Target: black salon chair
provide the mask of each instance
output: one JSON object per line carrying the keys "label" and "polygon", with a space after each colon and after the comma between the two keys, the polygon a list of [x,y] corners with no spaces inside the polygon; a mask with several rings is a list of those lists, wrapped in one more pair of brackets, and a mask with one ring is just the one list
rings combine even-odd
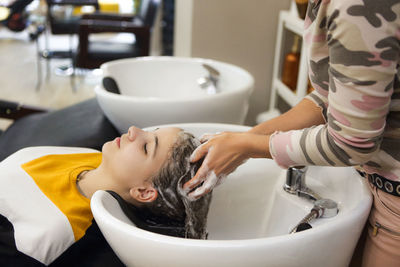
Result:
{"label": "black salon chair", "polygon": [[[72,68],[75,48],[73,47],[72,40],[73,35],[78,34],[81,15],[74,15],[58,14],[57,9],[64,9],[68,8],[72,9],[77,7],[88,6],[92,6],[97,11],[99,11],[99,5],[97,0],[46,0],[47,7],[46,24],[47,29],[46,34],[45,49],[39,52],[39,57],[47,60],[47,66],[46,75],[49,79],[50,71],[49,59],[71,59],[70,66],[64,67],[60,69],[65,68],[65,73],[67,73],[69,67],[72,72]],[[69,35],[69,49],[61,50],[51,50],[49,47],[49,34],[56,35]],[[37,86],[37,88],[40,87],[40,80]]]}
{"label": "black salon chair", "polygon": [[[77,34],[79,30],[79,26],[81,15],[75,15],[57,14],[57,9],[64,8],[73,8],[85,6],[92,6],[97,11],[99,11],[99,5],[97,0],[46,0],[47,6],[47,16],[46,14],[47,25],[49,29],[51,34],[56,35],[70,35]],[[59,57],[68,57],[72,58],[72,46],[69,51],[47,51],[48,56]]]}
{"label": "black salon chair", "polygon": [[120,135],[114,127],[104,115],[95,98],[94,98],[57,110],[50,110],[33,106],[29,106],[10,101],[0,101],[0,118],[10,119],[14,122],[2,133],[0,133],[0,161],[22,148],[32,146],[63,146],[86,147],[101,150],[103,144],[107,141],[109,141]]}
{"label": "black salon chair", "polygon": [[[139,11],[136,16],[131,16],[116,14],[87,14],[83,15],[80,21],[79,34],[79,44],[74,66],[78,68],[92,69],[97,68],[102,64],[109,61],[118,59],[142,56],[149,56],[151,33],[154,25],[157,12],[160,6],[161,0],[141,0]],[[98,33],[130,33],[134,35],[135,41],[131,43],[120,43],[113,41],[94,41],[88,37]]]}
{"label": "black salon chair", "polygon": [[55,35],[64,34],[77,34],[79,29],[79,22],[81,17],[80,15],[62,16],[58,16],[54,13],[56,8],[70,6],[74,7],[89,6],[93,6],[97,12],[99,9],[99,5],[97,0],[46,0],[47,6],[48,6],[47,13],[47,18],[48,24],[50,28],[51,33]]}

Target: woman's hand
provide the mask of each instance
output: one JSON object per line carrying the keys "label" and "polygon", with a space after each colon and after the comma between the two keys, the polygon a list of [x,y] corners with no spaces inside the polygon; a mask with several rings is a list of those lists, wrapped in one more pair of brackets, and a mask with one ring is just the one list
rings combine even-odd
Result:
{"label": "woman's hand", "polygon": [[[215,186],[220,184],[226,176],[232,172],[249,158],[254,157],[270,157],[268,144],[269,140],[269,136],[265,135],[260,135],[246,132],[242,133],[225,132],[217,134],[206,134],[201,137],[202,144],[193,152],[190,159],[193,163],[204,157],[204,161],[194,177],[184,185],[184,189],[189,192],[195,188],[193,192],[189,193],[188,196],[194,199],[198,199],[203,195],[211,191]],[[196,187],[203,182],[200,187]]]}

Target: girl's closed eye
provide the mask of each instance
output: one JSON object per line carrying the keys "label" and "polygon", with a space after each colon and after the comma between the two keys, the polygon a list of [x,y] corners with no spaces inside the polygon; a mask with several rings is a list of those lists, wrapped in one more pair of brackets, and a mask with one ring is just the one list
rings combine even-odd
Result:
{"label": "girl's closed eye", "polygon": [[147,143],[145,143],[143,147],[144,152],[147,156]]}

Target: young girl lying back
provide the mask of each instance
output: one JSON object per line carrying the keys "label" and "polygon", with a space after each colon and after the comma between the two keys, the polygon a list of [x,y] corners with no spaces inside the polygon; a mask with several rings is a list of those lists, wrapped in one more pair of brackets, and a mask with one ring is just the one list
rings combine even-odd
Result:
{"label": "young girl lying back", "polygon": [[[196,201],[189,201],[181,189],[183,184],[193,176],[200,164],[189,164],[189,157],[199,143],[192,135],[177,128],[163,128],[148,132],[132,126],[127,133],[103,145],[102,153],[91,149],[64,147],[32,147],[23,149],[13,154],[0,163],[0,266],[36,264],[41,265],[62,265],[74,258],[88,259],[91,265],[103,258],[107,261],[107,250],[102,250],[100,243],[105,243],[102,236],[90,235],[95,224],[90,208],[90,197],[98,190],[106,190],[113,194],[128,213],[128,217],[135,219],[134,223],[139,227],[157,232],[190,238],[205,239],[207,235],[206,230],[206,219],[211,198],[211,193]],[[102,260],[102,266],[107,262]]]}

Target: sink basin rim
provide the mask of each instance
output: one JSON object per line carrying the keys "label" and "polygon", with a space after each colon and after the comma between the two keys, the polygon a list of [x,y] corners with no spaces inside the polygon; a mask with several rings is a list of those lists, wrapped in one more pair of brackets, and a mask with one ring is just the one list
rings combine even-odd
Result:
{"label": "sink basin rim", "polygon": [[[217,61],[212,59],[196,58],[175,57],[169,56],[150,56],[146,57],[139,57],[114,60],[103,64],[100,67],[104,74],[106,69],[118,64],[125,64],[130,62],[153,61],[151,60],[162,61],[169,61],[171,60],[181,62],[200,63],[207,63],[212,64],[213,62],[227,66],[229,68],[235,69],[243,74],[242,77],[244,77],[247,85],[246,86],[238,87],[233,90],[226,91],[222,87],[222,91],[216,94],[206,94],[202,95],[173,98],[169,98],[145,96],[120,95],[106,91],[102,85],[95,86],[95,94],[103,94],[116,99],[129,101],[128,100],[141,102],[172,103],[177,103],[191,101],[196,101],[202,100],[206,101],[210,99],[216,99],[230,95],[236,95],[248,92],[249,96],[252,92],[254,87],[254,78],[248,71],[238,66],[229,63]],[[204,90],[199,86],[198,90]]]}

